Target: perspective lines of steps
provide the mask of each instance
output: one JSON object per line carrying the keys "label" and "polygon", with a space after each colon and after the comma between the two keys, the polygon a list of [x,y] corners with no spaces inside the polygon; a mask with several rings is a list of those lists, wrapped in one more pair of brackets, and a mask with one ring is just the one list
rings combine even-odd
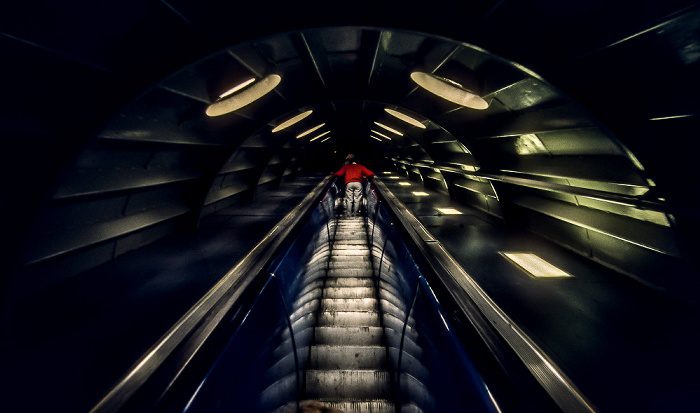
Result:
{"label": "perspective lines of steps", "polygon": [[310,350],[309,369],[306,376],[306,391],[308,399],[318,400],[329,406],[347,413],[394,413],[395,409],[391,396],[392,382],[387,366],[384,333],[380,323],[377,295],[372,279],[372,270],[364,220],[360,217],[339,219],[329,265],[329,273],[324,285],[313,344]]}

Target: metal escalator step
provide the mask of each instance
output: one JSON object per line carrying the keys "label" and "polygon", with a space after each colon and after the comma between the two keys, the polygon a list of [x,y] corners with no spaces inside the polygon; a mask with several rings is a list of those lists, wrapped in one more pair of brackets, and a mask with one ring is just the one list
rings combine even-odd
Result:
{"label": "metal escalator step", "polygon": [[323,289],[323,298],[375,298],[375,289],[372,287],[327,287]]}
{"label": "metal escalator step", "polygon": [[[378,300],[375,298],[323,298],[321,302],[320,308],[325,311],[378,311]],[[313,308],[312,306],[308,306],[309,308]]]}
{"label": "metal escalator step", "polygon": [[342,277],[347,278],[357,278],[372,277],[373,273],[371,266],[367,265],[366,267],[360,268],[349,268],[335,267],[331,266],[328,273],[328,278],[338,278]]}
{"label": "metal escalator step", "polygon": [[377,312],[359,311],[320,311],[318,317],[318,326],[380,326],[379,316]]}
{"label": "metal escalator step", "polygon": [[345,401],[321,400],[326,406],[340,410],[346,413],[395,413],[396,408],[393,402],[386,400],[371,400]]}
{"label": "metal escalator step", "polygon": [[366,277],[338,277],[334,278],[329,278],[326,280],[325,287],[373,287],[374,285],[372,278]]}
{"label": "metal escalator step", "polygon": [[307,371],[306,382],[307,397],[311,399],[322,399],[326,400],[341,399],[389,399],[391,390],[391,378],[389,372],[378,370],[315,370],[311,369]]}
{"label": "metal escalator step", "polygon": [[310,355],[309,364],[310,368],[320,370],[380,370],[385,368],[387,355],[386,348],[382,346],[357,346],[315,345],[310,347]]}
{"label": "metal escalator step", "polygon": [[367,346],[383,344],[383,340],[384,332],[382,328],[378,326],[320,326],[315,328],[314,337],[316,344],[345,345],[360,345]]}

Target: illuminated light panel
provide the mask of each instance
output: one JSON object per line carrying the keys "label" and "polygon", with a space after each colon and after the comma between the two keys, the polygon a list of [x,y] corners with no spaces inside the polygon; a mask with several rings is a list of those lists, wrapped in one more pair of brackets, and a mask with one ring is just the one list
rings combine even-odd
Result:
{"label": "illuminated light panel", "polygon": [[393,173],[389,171],[384,171],[383,174],[390,175]]}
{"label": "illuminated light panel", "polygon": [[426,129],[426,126],[418,120],[401,112],[387,108],[385,108],[385,111],[391,115],[405,122],[417,127],[424,129]]}
{"label": "illuminated light panel", "polygon": [[223,98],[228,96],[242,89],[255,81],[254,77],[247,80],[223,93],[219,95],[219,98]]}
{"label": "illuminated light panel", "polygon": [[424,89],[442,98],[462,106],[480,110],[488,109],[489,104],[484,99],[465,88],[457,82],[431,74],[420,72],[413,72],[410,76],[412,80]]}
{"label": "illuminated light panel", "polygon": [[447,215],[460,215],[463,214],[459,211],[453,208],[435,208],[441,213]]}
{"label": "illuminated light panel", "polygon": [[662,120],[678,119],[690,117],[695,116],[692,114],[685,114],[687,115],[682,115],[668,116],[664,117],[650,118],[649,120],[653,121]]}
{"label": "illuminated light panel", "polygon": [[391,138],[375,130],[371,130],[371,132],[376,134],[388,140],[391,140]]}
{"label": "illuminated light panel", "polygon": [[501,254],[533,277],[538,278],[546,278],[573,277],[571,275],[553,265],[536,255],[531,253],[514,253],[501,252]]}
{"label": "illuminated light panel", "polygon": [[210,105],[206,110],[206,114],[211,117],[220,116],[235,111],[261,98],[274,89],[281,82],[281,76],[274,74],[266,77],[237,93],[232,92],[233,94],[222,99]]}
{"label": "illuminated light panel", "polygon": [[313,111],[314,110],[309,110],[295,116],[273,128],[272,131],[274,133],[287,128],[297,123],[310,115]]}
{"label": "illuminated light panel", "polygon": [[330,131],[327,131],[311,139],[310,139],[309,143],[310,142],[314,141],[330,133]]}
{"label": "illuminated light panel", "polygon": [[425,192],[413,192],[411,193],[415,196],[429,196],[429,194]]}
{"label": "illuminated light panel", "polygon": [[372,135],[370,135],[371,138],[381,142],[383,142],[383,140],[379,138]]}
{"label": "illuminated light panel", "polygon": [[401,186],[409,186],[412,185],[408,182],[399,182],[398,184]]}
{"label": "illuminated light panel", "polygon": [[307,135],[317,130],[325,125],[325,123],[322,123],[306,131],[301,133],[302,134],[297,135],[296,139],[298,139]]}
{"label": "illuminated light panel", "polygon": [[389,176],[388,179],[401,179],[400,177],[396,176]]}
{"label": "illuminated light panel", "polygon": [[328,141],[331,137],[330,136],[324,139],[319,143],[322,143]]}
{"label": "illuminated light panel", "polygon": [[387,130],[400,136],[403,136],[403,133],[390,127],[379,122],[376,121],[373,123]]}

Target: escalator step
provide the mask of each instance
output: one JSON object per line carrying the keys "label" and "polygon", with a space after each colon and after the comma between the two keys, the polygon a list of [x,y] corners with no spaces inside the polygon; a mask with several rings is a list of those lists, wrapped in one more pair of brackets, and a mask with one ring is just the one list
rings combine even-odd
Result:
{"label": "escalator step", "polygon": [[329,400],[336,399],[389,399],[391,390],[391,379],[390,375],[387,371],[373,370],[315,370],[311,369],[307,371],[306,388],[308,398]]}
{"label": "escalator step", "polygon": [[383,344],[383,330],[381,327],[359,326],[320,326],[315,328],[315,334],[314,339],[317,344],[329,344],[360,345],[367,346]]}
{"label": "escalator step", "polygon": [[357,370],[376,369],[386,365],[386,348],[382,346],[355,346],[317,345],[311,347],[309,363],[312,369],[325,370]]}

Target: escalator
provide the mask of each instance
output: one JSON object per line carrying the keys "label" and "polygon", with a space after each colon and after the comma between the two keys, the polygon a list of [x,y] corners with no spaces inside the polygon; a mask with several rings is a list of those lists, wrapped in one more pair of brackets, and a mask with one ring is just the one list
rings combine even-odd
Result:
{"label": "escalator", "polygon": [[[96,412],[296,412],[299,405],[311,399],[342,411],[363,413],[468,411],[481,412],[532,411],[593,411],[589,404],[551,363],[512,325],[502,327],[465,278],[424,229],[412,224],[396,199],[380,184],[366,185],[363,217],[345,218],[335,205],[340,190],[329,181],[322,183],[153,347],[92,411]],[[510,331],[518,332],[521,338],[509,336]]]}

